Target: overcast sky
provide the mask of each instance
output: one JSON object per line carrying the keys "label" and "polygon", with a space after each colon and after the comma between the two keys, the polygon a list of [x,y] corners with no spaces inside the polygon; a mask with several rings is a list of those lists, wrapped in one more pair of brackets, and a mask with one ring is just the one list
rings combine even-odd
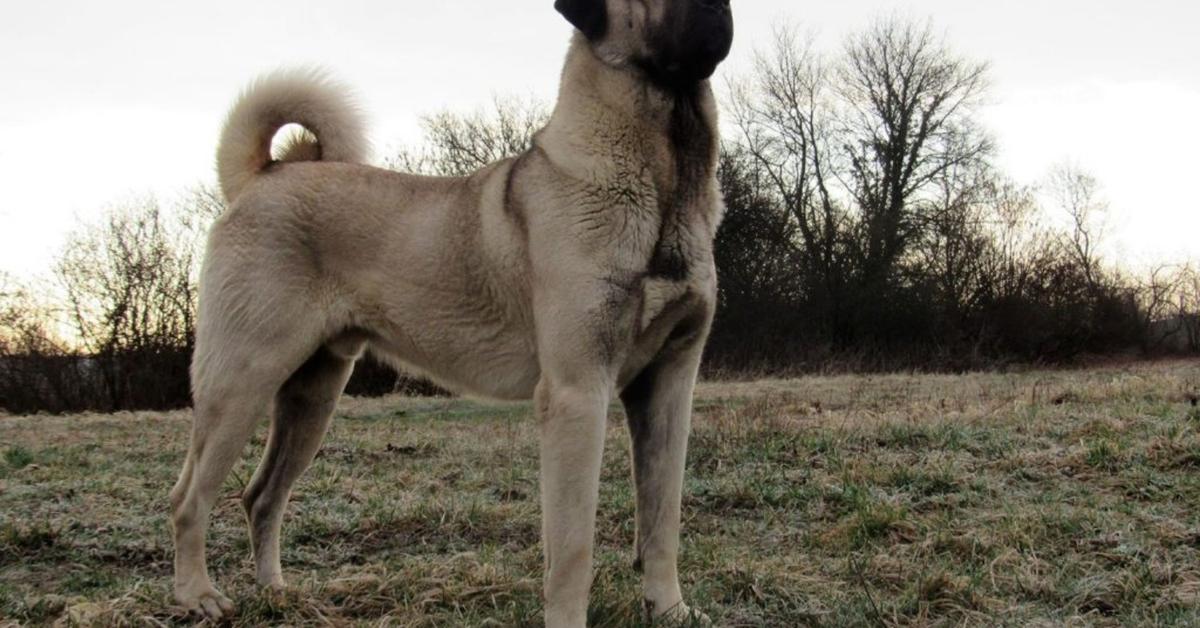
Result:
{"label": "overcast sky", "polygon": [[[415,137],[419,115],[447,108],[466,110],[488,103],[493,95],[517,94],[552,101],[569,29],[546,0],[343,1],[212,0],[190,3],[117,0],[112,2],[46,0],[2,3],[0,17],[0,270],[25,275],[43,273],[74,223],[98,216],[106,205],[149,191],[168,201],[190,184],[213,181],[212,157],[222,115],[245,82],[267,69],[302,64],[325,66],[356,89],[372,120],[371,133],[379,152]],[[1194,189],[1200,173],[1200,3],[1193,0],[1010,0],[1003,2],[948,0],[733,0],[737,30],[733,56],[717,79],[745,70],[755,47],[769,42],[772,25],[785,20],[818,35],[821,49],[836,50],[846,34],[887,13],[929,19],[965,57],[991,62],[994,87],[984,120],[999,141],[999,165],[1022,182],[1037,183],[1053,164],[1070,159],[1097,175],[1111,204],[1114,247],[1124,259],[1142,262],[1165,258],[1200,257],[1200,203]]]}

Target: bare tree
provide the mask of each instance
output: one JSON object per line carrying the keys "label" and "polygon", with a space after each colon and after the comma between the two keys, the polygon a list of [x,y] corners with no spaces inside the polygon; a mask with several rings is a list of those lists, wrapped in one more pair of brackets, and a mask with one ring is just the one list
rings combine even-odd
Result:
{"label": "bare tree", "polygon": [[827,63],[814,51],[810,40],[802,40],[790,27],[780,27],[775,30],[774,48],[768,53],[757,51],[752,80],[731,84],[730,108],[745,151],[753,160],[785,210],[777,227],[781,233],[798,237],[804,261],[827,276],[835,274],[844,241],[843,235],[848,219],[844,205],[836,200],[830,186],[836,183],[833,161],[837,156],[830,146],[832,139],[830,100],[832,94]]}
{"label": "bare tree", "polygon": [[1090,290],[1094,292],[1099,288],[1101,263],[1099,251],[1105,229],[1104,221],[1109,205],[1101,198],[1098,179],[1075,164],[1065,163],[1056,166],[1047,178],[1047,188],[1057,206],[1069,219],[1069,229],[1065,239],[1065,245],[1083,272]]}
{"label": "bare tree", "polygon": [[756,52],[753,74],[746,80],[731,83],[728,101],[733,120],[739,130],[739,149],[749,156],[765,187],[782,210],[773,220],[763,215],[764,226],[775,238],[793,243],[790,255],[804,290],[822,311],[815,322],[827,321],[833,335],[846,335],[851,315],[849,288],[853,271],[850,258],[853,217],[839,186],[839,157],[835,132],[836,93],[831,82],[830,62],[815,51],[811,38],[801,37],[793,27],[785,25],[775,29],[772,50]]}
{"label": "bare tree", "polygon": [[189,236],[198,241],[202,241],[213,223],[227,210],[226,202],[220,189],[214,185],[202,184],[187,189],[177,205],[177,217],[179,225],[185,236]]}
{"label": "bare tree", "polygon": [[1030,278],[1030,270],[1041,255],[1049,236],[1041,220],[1042,211],[1033,188],[1019,185],[1001,177],[995,177],[988,185],[986,202],[988,233],[991,244],[985,258],[987,265],[985,275],[990,282],[990,289],[993,299],[1006,299],[1022,294],[1028,285]]}
{"label": "bare tree", "polygon": [[547,108],[538,101],[496,97],[493,101],[491,111],[478,110],[466,115],[449,112],[441,112],[422,118],[425,140],[419,150],[402,149],[394,156],[384,161],[387,167],[412,173],[448,176],[463,176],[495,161],[521,153],[531,145],[533,134],[545,124],[549,116]]}
{"label": "bare tree", "polygon": [[54,329],[54,319],[51,306],[27,284],[6,273],[0,272],[0,358],[37,353],[58,352],[63,345]]}
{"label": "bare tree", "polygon": [[178,255],[190,259],[189,280],[192,285],[190,299],[198,298],[198,283],[210,229],[215,221],[226,211],[227,207],[223,194],[217,186],[209,184],[202,184],[187,189],[175,205],[173,215],[176,228],[175,240],[179,249]]}
{"label": "bare tree", "polygon": [[1186,349],[1194,353],[1200,350],[1200,274],[1194,266],[1188,265],[1181,274],[1180,287],[1178,297],[1177,314],[1182,322],[1182,326],[1187,340]]}
{"label": "bare tree", "polygon": [[[753,75],[730,86],[729,108],[739,131],[738,143],[760,171],[782,210],[774,229],[794,242],[797,271],[802,277],[806,292],[821,304],[819,320],[827,321],[837,344],[853,344],[859,319],[874,320],[874,311],[887,303],[887,290],[897,286],[901,262],[921,257],[911,246],[937,242],[942,262],[951,253],[956,274],[970,255],[956,247],[966,241],[949,242],[947,229],[975,222],[976,218],[950,215],[975,206],[960,201],[977,192],[950,188],[978,183],[963,173],[984,171],[993,144],[972,120],[986,87],[986,66],[961,59],[933,37],[929,27],[887,19],[849,40],[841,56],[829,59],[815,52],[812,42],[787,26],[777,29],[771,51],[757,54]],[[950,292],[961,292],[957,274]],[[941,240],[930,232],[942,228]]]}
{"label": "bare tree", "polygon": [[79,409],[82,401],[88,397],[86,375],[80,365],[69,356],[69,344],[59,336],[56,326],[56,311],[52,302],[42,291],[0,272],[0,409],[15,412],[49,411],[55,412]]}
{"label": "bare tree", "polygon": [[[166,406],[166,399],[187,402],[186,364],[193,342],[196,291],[193,279],[194,262],[191,247],[168,222],[156,200],[147,196],[110,209],[102,223],[84,227],[71,235],[54,271],[66,296],[69,318],[75,329],[81,350],[99,364],[111,407]],[[163,379],[154,386],[146,379],[153,374]]]}
{"label": "bare tree", "polygon": [[913,273],[927,277],[937,288],[940,301],[951,325],[959,326],[966,312],[976,307],[988,294],[991,287],[986,258],[991,239],[986,227],[989,193],[994,187],[991,170],[975,162],[946,169],[932,181],[938,196],[931,197],[924,217],[925,225],[915,248]]}
{"label": "bare tree", "polygon": [[987,64],[964,61],[934,36],[930,24],[921,25],[894,18],[881,20],[864,32],[850,38],[838,73],[841,98],[841,132],[850,168],[846,183],[861,212],[863,277],[870,283],[885,277],[921,229],[922,212],[930,208],[924,197],[949,170],[984,160],[992,153],[992,142],[974,123],[974,115],[987,87]]}
{"label": "bare tree", "polygon": [[1188,341],[1185,325],[1186,312],[1180,307],[1182,294],[1188,279],[1188,269],[1164,264],[1151,267],[1135,288],[1138,294],[1140,309],[1141,323],[1146,331],[1143,341],[1143,349],[1147,351],[1161,350],[1171,345],[1186,345]]}

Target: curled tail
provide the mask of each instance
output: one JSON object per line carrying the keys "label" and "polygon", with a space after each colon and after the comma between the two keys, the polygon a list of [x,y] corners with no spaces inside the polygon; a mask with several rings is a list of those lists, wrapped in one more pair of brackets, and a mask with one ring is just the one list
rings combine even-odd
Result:
{"label": "curled tail", "polygon": [[260,171],[272,162],[271,145],[275,135],[285,124],[300,124],[307,132],[291,138],[278,161],[326,161],[364,163],[369,149],[360,112],[345,94],[346,90],[317,70],[287,70],[272,73],[259,78],[244,91],[226,118],[217,154],[217,166],[220,185],[227,202],[232,203]]}

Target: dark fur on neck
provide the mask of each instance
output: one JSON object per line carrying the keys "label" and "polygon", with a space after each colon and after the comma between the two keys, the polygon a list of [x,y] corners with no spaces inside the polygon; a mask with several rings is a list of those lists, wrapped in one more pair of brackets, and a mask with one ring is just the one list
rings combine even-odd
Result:
{"label": "dark fur on neck", "polygon": [[707,83],[698,83],[672,92],[674,102],[670,117],[668,133],[675,170],[674,189],[668,194],[661,194],[659,202],[661,226],[659,243],[647,269],[650,276],[680,281],[688,277],[688,264],[680,233],[681,225],[688,219],[687,213],[696,203],[703,191],[708,189],[707,181],[712,176],[718,148],[716,129],[712,128],[702,109],[703,89],[708,89]]}

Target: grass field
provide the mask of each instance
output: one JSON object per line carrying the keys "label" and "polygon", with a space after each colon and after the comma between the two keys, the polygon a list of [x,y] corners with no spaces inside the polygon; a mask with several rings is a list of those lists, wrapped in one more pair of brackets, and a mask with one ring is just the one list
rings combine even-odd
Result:
{"label": "grass field", "polygon": [[[998,625],[1200,625],[1200,363],[1174,362],[1086,371],[983,375],[841,377],[703,385],[699,392],[686,489],[682,569],[686,596],[722,626]],[[261,595],[254,587],[238,494],[263,446],[264,429],[227,484],[210,532],[210,564],[215,580],[240,606],[236,624],[536,625],[541,620],[536,427],[527,406],[488,406],[462,400],[393,399],[344,401],[323,452],[296,491],[285,525],[284,566],[291,587],[285,595]],[[190,415],[183,412],[57,417],[0,417],[0,624],[162,624],[186,621],[169,600],[171,549],[165,514],[168,492],[182,459]],[[642,625],[638,578],[630,567],[633,511],[623,419],[615,406],[611,414],[598,523],[597,568],[590,615],[595,626]]]}

